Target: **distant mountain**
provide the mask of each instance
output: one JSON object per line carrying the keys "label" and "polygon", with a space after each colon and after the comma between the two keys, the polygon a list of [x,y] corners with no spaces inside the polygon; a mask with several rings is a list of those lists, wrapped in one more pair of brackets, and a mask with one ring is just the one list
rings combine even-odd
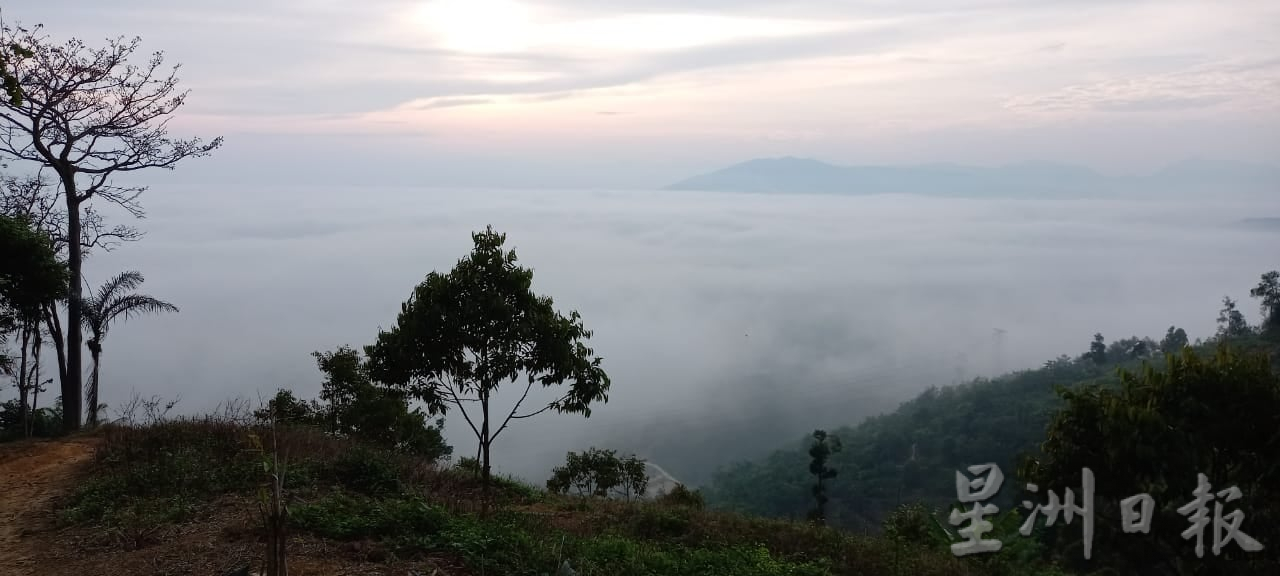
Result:
{"label": "distant mountain", "polygon": [[1280,217],[1264,217],[1262,218],[1250,218],[1239,221],[1239,225],[1243,227],[1257,229],[1268,230],[1280,232]]}
{"label": "distant mountain", "polygon": [[760,193],[786,193],[859,195],[897,193],[963,197],[988,196],[1073,197],[1112,195],[1119,192],[1208,191],[1226,189],[1241,192],[1280,191],[1280,169],[1272,166],[1200,160],[1191,160],[1172,165],[1152,175],[1120,178],[1106,176],[1083,167],[1050,163],[1023,163],[997,167],[978,167],[944,164],[893,166],[839,166],[812,159],[785,157],[772,159],[755,159],[675,183],[666,189]]}

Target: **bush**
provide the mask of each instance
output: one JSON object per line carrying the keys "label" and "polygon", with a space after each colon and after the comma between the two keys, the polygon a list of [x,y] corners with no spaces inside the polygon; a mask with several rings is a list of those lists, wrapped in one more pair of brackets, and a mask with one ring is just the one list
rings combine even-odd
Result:
{"label": "bush", "polygon": [[581,454],[571,452],[567,453],[565,465],[554,468],[552,476],[546,483],[547,490],[555,493],[566,494],[573,490],[580,496],[607,497],[611,495],[622,496],[629,500],[633,497],[642,497],[646,490],[648,482],[644,461],[634,456],[619,458],[614,450],[602,450],[593,447]]}
{"label": "bush", "polygon": [[349,490],[368,495],[399,494],[403,488],[401,480],[403,469],[402,463],[392,454],[362,447],[357,447],[339,455],[336,459],[323,465],[320,470],[322,479],[327,479]]}
{"label": "bush", "polygon": [[890,513],[883,522],[883,534],[896,542],[912,545],[928,547],[938,547],[948,542],[947,536],[941,532],[935,521],[936,515],[932,510],[919,503],[903,504]]}
{"label": "bush", "polygon": [[[113,425],[103,426],[105,440],[95,454],[94,471],[69,498],[62,515],[64,521],[118,524],[117,513],[132,509],[136,517],[139,506],[146,507],[140,500],[167,500],[177,504],[175,510],[190,511],[189,503],[254,486],[259,478],[258,460],[247,445],[244,429],[232,423],[208,419],[183,419],[164,422],[145,427]],[[164,517],[175,517],[174,513],[163,513]]]}
{"label": "bush", "polygon": [[701,492],[697,490],[690,490],[682,484],[678,484],[669,492],[661,494],[655,498],[655,502],[661,505],[683,507],[691,508],[697,510],[701,510],[705,508],[705,501]]}
{"label": "bush", "polygon": [[405,498],[377,499],[347,495],[339,493],[327,497],[313,503],[295,506],[291,512],[291,522],[297,529],[321,536],[342,540],[419,538],[437,534],[449,525],[449,516],[444,510],[417,497]]}

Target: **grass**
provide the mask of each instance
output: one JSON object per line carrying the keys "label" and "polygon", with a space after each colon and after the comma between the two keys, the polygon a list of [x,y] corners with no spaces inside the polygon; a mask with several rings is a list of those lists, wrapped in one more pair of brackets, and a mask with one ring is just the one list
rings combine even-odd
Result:
{"label": "grass", "polygon": [[[496,478],[490,513],[480,514],[481,485],[471,471],[448,468],[329,437],[307,428],[277,430],[276,445],[287,466],[285,486],[291,512],[290,530],[327,540],[377,544],[390,559],[455,558],[475,574],[548,575],[567,559],[578,575],[726,575],[741,576],[896,575],[926,576],[989,573],[981,565],[956,559],[943,550],[905,547],[881,537],[857,535],[806,524],[704,510],[695,492],[654,502],[626,502],[551,495],[511,478]],[[127,548],[140,548],[155,543],[150,537],[158,527],[192,521],[223,495],[253,493],[265,480],[259,443],[270,431],[223,418],[173,420],[148,426],[107,426],[92,471],[60,508],[59,517],[64,524],[96,526],[116,534]]]}

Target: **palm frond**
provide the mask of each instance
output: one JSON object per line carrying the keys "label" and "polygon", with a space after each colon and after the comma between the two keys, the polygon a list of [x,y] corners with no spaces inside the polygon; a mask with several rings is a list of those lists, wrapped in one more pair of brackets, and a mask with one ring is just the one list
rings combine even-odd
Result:
{"label": "palm frond", "polygon": [[108,324],[123,314],[125,320],[137,315],[166,312],[180,312],[176,306],[168,302],[160,300],[148,295],[138,294],[128,294],[116,298],[104,309],[104,318]]}
{"label": "palm frond", "polygon": [[128,293],[141,286],[144,281],[143,275],[137,271],[126,271],[113,277],[105,283],[91,296],[82,300],[82,316],[83,324],[99,341],[105,335],[111,323],[121,316],[126,320],[136,315],[165,312],[179,312],[178,308],[172,304],[147,295]]}
{"label": "palm frond", "polygon": [[92,300],[101,307],[105,307],[105,304],[111,301],[124,293],[136,290],[144,281],[143,275],[137,271],[127,271],[121,273],[110,279],[99,288]]}

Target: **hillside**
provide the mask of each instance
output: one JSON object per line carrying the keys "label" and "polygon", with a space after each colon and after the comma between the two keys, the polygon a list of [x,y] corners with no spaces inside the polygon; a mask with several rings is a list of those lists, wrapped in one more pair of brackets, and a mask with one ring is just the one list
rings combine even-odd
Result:
{"label": "hillside", "polygon": [[989,197],[1066,198],[1103,197],[1118,194],[1164,194],[1184,192],[1211,192],[1274,193],[1280,178],[1280,168],[1266,165],[1195,160],[1176,163],[1146,175],[1116,177],[1104,175],[1083,167],[1061,164],[1031,162],[995,167],[980,167],[945,164],[889,166],[841,166],[807,158],[783,157],[751,160],[708,173],[694,176],[671,185],[666,189],[758,193],[784,193],[863,195],[896,193],[956,197]]}
{"label": "hillside", "polygon": [[0,479],[6,514],[0,518],[0,560],[26,574],[49,576],[89,574],[192,574],[221,576],[260,562],[264,549],[259,489],[267,482],[259,442],[270,438],[282,460],[290,517],[287,545],[291,574],[547,575],[567,561],[579,575],[677,574],[756,575],[893,574],[954,575],[978,574],[971,566],[939,550],[895,554],[893,542],[811,526],[701,510],[696,500],[671,498],[645,503],[558,496],[509,480],[498,480],[490,511],[481,504],[481,486],[471,473],[325,436],[307,428],[270,429],[224,415],[141,425],[108,425],[94,434],[73,439],[0,445]]}
{"label": "hillside", "polygon": [[[893,411],[831,431],[843,441],[844,450],[832,456],[831,464],[840,474],[830,487],[828,521],[849,529],[876,531],[889,513],[904,503],[921,502],[932,508],[947,509],[955,499],[954,472],[972,465],[995,461],[1011,478],[1023,456],[1038,454],[1051,418],[1063,405],[1058,389],[1079,389],[1093,384],[1115,387],[1121,370],[1139,374],[1145,365],[1163,365],[1158,343],[1131,338],[1111,343],[1107,355],[1114,360],[1099,364],[1084,356],[1062,356],[1037,369],[1016,372],[992,379],[976,379],[963,385],[931,388]],[[735,463],[721,469],[704,491],[711,506],[746,513],[785,518],[802,518],[813,505],[808,490],[813,481],[808,469],[808,438],[797,442],[794,448],[777,451],[763,459]],[[1280,342],[1252,336],[1232,339],[1232,345],[1245,350],[1265,351],[1280,367]],[[1195,354],[1212,355],[1215,341],[1194,346]],[[1133,354],[1134,344],[1141,341],[1151,353]]]}

